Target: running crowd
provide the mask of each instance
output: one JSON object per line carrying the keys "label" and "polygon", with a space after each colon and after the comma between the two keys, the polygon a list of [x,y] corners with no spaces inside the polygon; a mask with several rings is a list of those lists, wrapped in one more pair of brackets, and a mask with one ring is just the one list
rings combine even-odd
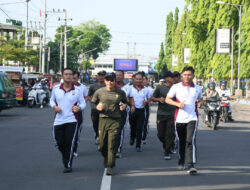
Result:
{"label": "running crowd", "polygon": [[[68,173],[72,172],[72,165],[73,157],[78,157],[77,150],[80,135],[84,121],[84,111],[87,101],[91,101],[91,117],[95,134],[95,142],[104,159],[104,167],[107,168],[106,175],[113,175],[113,170],[116,158],[121,158],[124,138],[124,129],[128,122],[130,126],[130,145],[135,147],[136,152],[142,152],[142,144],[146,144],[149,124],[150,108],[153,102],[158,102],[157,119],[157,123],[158,137],[163,147],[165,160],[171,159],[171,154],[178,152],[179,157],[178,162],[178,169],[181,170],[187,169],[188,174],[194,174],[198,172],[195,167],[196,159],[196,134],[198,126],[198,113],[197,108],[203,104],[203,94],[202,87],[193,83],[194,75],[194,69],[191,67],[185,67],[181,73],[167,71],[164,76],[164,81],[159,81],[162,83],[154,89],[148,85],[148,81],[147,77],[143,72],[139,72],[133,75],[131,84],[124,84],[124,71],[116,71],[116,73],[107,73],[104,71],[100,71],[97,76],[97,83],[90,86],[88,91],[85,85],[79,83],[79,72],[74,72],[68,68],[64,69],[62,75],[63,83],[59,84],[53,88],[51,97],[50,104],[56,113],[53,125],[53,135],[56,145],[61,153],[64,167],[63,173]],[[187,148],[187,163],[185,163],[185,154]]]}

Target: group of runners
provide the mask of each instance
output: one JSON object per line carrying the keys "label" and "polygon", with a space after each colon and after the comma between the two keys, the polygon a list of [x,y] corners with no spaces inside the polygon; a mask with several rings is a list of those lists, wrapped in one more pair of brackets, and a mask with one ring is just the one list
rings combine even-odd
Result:
{"label": "group of runners", "polygon": [[[72,172],[72,165],[73,157],[78,155],[77,148],[82,127],[84,124],[84,118],[83,114],[87,101],[91,101],[91,117],[95,134],[95,142],[104,159],[104,167],[107,168],[106,175],[113,175],[113,170],[116,158],[121,158],[124,138],[124,129],[127,123],[129,123],[130,129],[130,139],[129,144],[135,147],[135,151],[142,152],[142,145],[147,143],[148,126],[149,120],[151,102],[158,102],[157,121],[158,138],[162,144],[164,152],[164,159],[168,160],[171,159],[171,154],[175,152],[177,147],[179,156],[178,165],[178,170],[184,170],[186,165],[187,172],[193,174],[197,172],[194,164],[196,163],[196,135],[198,124],[198,117],[197,106],[202,105],[202,87],[193,83],[194,75],[194,69],[191,67],[185,67],[181,73],[166,71],[163,83],[154,89],[148,85],[148,80],[146,75],[142,72],[138,72],[132,76],[133,81],[128,84],[124,83],[124,71],[116,71],[116,73],[107,73],[101,70],[97,75],[97,83],[90,86],[88,91],[85,85],[79,83],[79,73],[67,68],[62,72],[63,83],[59,84],[53,88],[50,103],[51,107],[55,110],[56,114],[53,126],[53,135],[57,146],[62,155],[62,159],[64,167],[63,173],[68,173]],[[185,161],[185,154],[187,148],[187,165]]]}

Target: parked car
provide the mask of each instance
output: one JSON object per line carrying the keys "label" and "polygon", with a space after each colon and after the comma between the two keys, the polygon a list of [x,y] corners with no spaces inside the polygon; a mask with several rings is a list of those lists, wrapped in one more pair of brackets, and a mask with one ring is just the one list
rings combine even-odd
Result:
{"label": "parked car", "polygon": [[2,109],[6,109],[11,108],[17,105],[16,98],[16,90],[10,78],[7,73],[0,72],[0,112]]}

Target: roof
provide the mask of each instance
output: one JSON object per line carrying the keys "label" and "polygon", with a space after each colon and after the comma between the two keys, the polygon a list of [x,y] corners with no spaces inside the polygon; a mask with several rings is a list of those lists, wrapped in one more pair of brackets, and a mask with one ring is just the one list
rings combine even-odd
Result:
{"label": "roof", "polygon": [[21,28],[23,27],[14,25],[1,24],[0,22],[0,29],[11,30],[15,30],[16,31]]}
{"label": "roof", "polygon": [[5,72],[23,72],[23,67],[9,66],[0,66],[0,71]]}

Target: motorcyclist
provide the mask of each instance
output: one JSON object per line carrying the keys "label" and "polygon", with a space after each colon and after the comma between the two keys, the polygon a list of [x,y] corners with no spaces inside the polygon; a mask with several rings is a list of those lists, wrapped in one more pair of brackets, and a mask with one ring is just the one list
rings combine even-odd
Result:
{"label": "motorcyclist", "polygon": [[[208,87],[205,91],[203,95],[203,99],[205,100],[209,98],[215,97],[219,99],[219,95],[217,91],[215,90],[216,84],[214,82],[210,82],[208,85]],[[208,122],[208,112],[205,110],[204,110],[206,115],[205,118],[205,122]]]}
{"label": "motorcyclist", "polygon": [[[217,91],[219,95],[220,98],[224,97],[222,96],[226,97],[230,97],[228,98],[233,99],[232,95],[231,95],[230,91],[227,87],[227,81],[223,80],[221,80],[220,83],[220,88],[217,89]],[[232,104],[229,100],[229,105],[228,103],[229,107],[228,116],[229,121],[234,121],[232,117]]]}
{"label": "motorcyclist", "polygon": [[219,99],[219,94],[218,93],[215,89],[216,85],[215,82],[210,82],[208,85],[208,87],[205,91],[204,95],[203,96],[205,99],[213,97],[218,97]]}
{"label": "motorcyclist", "polygon": [[40,79],[34,84],[33,88],[34,88],[36,92],[36,96],[38,104],[42,105],[41,106],[41,108],[43,108],[42,101],[41,103],[42,99],[41,96],[42,92],[42,88],[41,79]]}

